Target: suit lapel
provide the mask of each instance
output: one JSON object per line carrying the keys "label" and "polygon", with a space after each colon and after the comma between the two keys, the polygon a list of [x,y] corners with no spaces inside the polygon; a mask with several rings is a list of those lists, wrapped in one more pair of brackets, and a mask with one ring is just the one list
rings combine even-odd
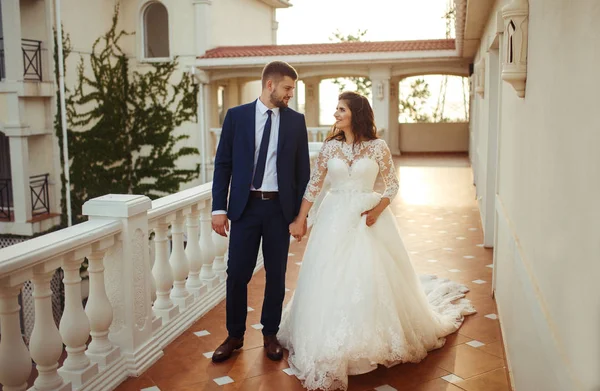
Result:
{"label": "suit lapel", "polygon": [[250,156],[254,159],[256,140],[256,100],[251,104],[247,106],[249,111],[247,115],[248,120],[246,128],[247,128],[247,134],[249,142],[250,152]]}
{"label": "suit lapel", "polygon": [[277,155],[280,156],[281,151],[287,137],[286,137],[289,132],[290,127],[288,121],[289,119],[288,114],[288,110],[285,108],[280,108],[280,119],[278,136],[278,140]]}

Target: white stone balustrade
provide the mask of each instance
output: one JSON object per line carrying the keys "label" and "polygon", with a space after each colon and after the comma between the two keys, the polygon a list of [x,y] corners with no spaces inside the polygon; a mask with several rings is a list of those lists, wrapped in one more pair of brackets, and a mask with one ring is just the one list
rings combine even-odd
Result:
{"label": "white stone balustrade", "polygon": [[86,343],[90,334],[90,328],[89,321],[82,304],[80,268],[84,256],[91,252],[91,246],[87,246],[79,250],[68,254],[64,257],[62,266],[64,273],[63,281],[65,289],[65,308],[60,323],[60,334],[66,347],[67,357],[59,371],[62,378],[70,381],[75,388],[79,388],[98,373],[98,365],[91,362],[86,353]]}
{"label": "white stone balustrade", "polygon": [[189,265],[189,275],[186,282],[186,286],[189,291],[197,297],[201,296],[207,293],[207,287],[200,278],[200,273],[202,266],[202,255],[199,240],[200,236],[199,221],[199,210],[205,207],[205,203],[201,203],[197,205],[193,205],[191,211],[187,216],[187,244],[185,250]]}
{"label": "white stone balustrade", "polygon": [[[321,126],[319,127],[307,127],[308,135],[308,142],[323,142],[327,137],[331,131],[331,126]],[[215,142],[213,148],[215,153],[219,142],[221,134],[221,128],[211,128],[210,131],[213,135]]]}
{"label": "white stone balustrade", "polygon": [[228,245],[228,238],[222,236],[213,231],[212,232],[212,240],[214,244],[215,256],[213,266],[213,270],[216,276],[222,281],[226,281],[226,273],[227,267],[225,257],[227,251]]}
{"label": "white stone balustrade", "polygon": [[200,246],[202,249],[202,267],[200,277],[207,286],[209,290],[214,288],[219,282],[219,277],[213,272],[213,265],[215,254],[214,244],[212,238],[212,214],[210,208],[208,207],[203,208],[200,215],[200,227],[201,231],[200,236]]}
{"label": "white stone balustrade", "polygon": [[89,358],[91,362],[98,364],[100,369],[102,369],[114,362],[120,355],[120,350],[118,346],[114,346],[109,339],[109,328],[113,319],[113,310],[107,295],[105,285],[104,268],[104,261],[105,249],[113,246],[114,242],[114,238],[109,238],[92,246],[92,253],[88,256],[89,264],[88,268],[90,283],[90,295],[85,310],[90,326],[90,333],[92,340],[89,345],[86,354]]}
{"label": "white stone balustrade", "polygon": [[178,307],[174,304],[171,298],[170,292],[174,281],[172,269],[169,259],[169,245],[167,236],[168,224],[164,220],[157,223],[154,233],[155,250],[156,258],[152,273],[156,282],[156,297],[153,308],[156,315],[162,317],[166,322],[177,315],[179,311]]}
{"label": "white stone balustrade", "polygon": [[188,291],[186,287],[186,282],[189,272],[189,263],[184,248],[184,227],[185,217],[182,210],[175,213],[175,218],[172,222],[172,252],[169,260],[173,273],[174,282],[173,283],[173,288],[171,292],[171,298],[175,304],[179,306],[180,310],[184,310],[192,303],[194,298]]}
{"label": "white stone balustrade", "polygon": [[[2,332],[0,343],[0,382],[5,390],[105,390],[114,388],[129,376],[139,376],[161,357],[164,348],[225,297],[225,282],[227,239],[213,235],[211,225],[211,184],[209,183],[152,201],[142,195],[108,195],[88,201],[83,210],[89,221],[0,250],[0,325]],[[25,281],[33,281],[36,321],[28,347],[21,336],[18,296]],[[59,268],[64,270],[65,306],[59,328],[55,323],[52,311],[50,279]],[[86,257],[89,265],[89,295],[85,309],[82,304],[80,266]],[[27,384],[32,370],[32,359],[38,372],[33,384]],[[59,368],[64,343],[68,357]],[[262,255],[258,255],[257,270],[263,266]],[[172,246],[167,235],[170,226],[172,234]],[[153,241],[148,238],[152,230],[155,234]],[[155,261],[151,266],[151,246]],[[184,250],[184,232],[188,234]]]}
{"label": "white stone balustrade", "polygon": [[30,353],[33,360],[36,364],[38,375],[34,383],[34,390],[66,390],[70,389],[70,385],[65,383],[64,379],[58,374],[58,361],[62,352],[62,347],[61,336],[53,318],[51,299],[52,292],[50,282],[55,271],[51,264],[41,264],[34,272],[32,280],[34,288],[33,293],[33,297],[35,301],[35,322],[30,341]]}
{"label": "white stone balustrade", "polygon": [[19,313],[20,307],[18,303],[18,296],[22,287],[22,283],[15,286],[5,286],[0,287],[0,328],[2,331],[2,340],[0,343],[0,384],[3,384],[5,390],[27,390],[27,381],[31,372],[31,357],[21,335]]}

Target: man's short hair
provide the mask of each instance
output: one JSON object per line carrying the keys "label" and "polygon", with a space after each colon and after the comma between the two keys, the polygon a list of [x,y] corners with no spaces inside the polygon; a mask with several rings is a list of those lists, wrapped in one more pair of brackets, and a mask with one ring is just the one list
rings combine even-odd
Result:
{"label": "man's short hair", "polygon": [[292,66],[287,63],[283,61],[273,61],[266,65],[263,70],[262,75],[262,87],[265,88],[268,79],[272,79],[276,84],[280,81],[286,76],[291,77],[294,81],[298,79],[298,75],[296,70]]}

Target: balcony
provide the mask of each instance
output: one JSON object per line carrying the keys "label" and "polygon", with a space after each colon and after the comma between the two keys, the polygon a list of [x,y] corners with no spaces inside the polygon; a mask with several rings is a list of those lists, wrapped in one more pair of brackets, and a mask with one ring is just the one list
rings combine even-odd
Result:
{"label": "balcony", "polygon": [[[50,215],[49,182],[49,174],[43,174],[30,177],[30,193],[32,209],[32,220],[35,220]],[[10,178],[0,178],[0,222],[7,222],[13,221],[14,216],[12,210],[13,205],[12,188],[12,182]]]}
{"label": "balcony", "polygon": [[[42,42],[37,40],[21,39],[21,46],[23,58],[23,79],[29,81],[43,81],[42,72]],[[0,38],[0,80],[5,79],[6,75],[5,66],[4,38]]]}
{"label": "balcony", "polygon": [[[248,329],[244,348],[226,363],[214,366],[208,357],[225,336],[224,321],[225,270],[227,241],[211,232],[211,186],[207,184],[152,201],[143,196],[109,195],[87,202],[83,210],[91,219],[84,223],[0,250],[0,318],[2,322],[2,338],[0,342],[0,383],[18,390],[35,384],[39,388],[57,390],[138,390],[154,386],[161,390],[188,390],[219,389],[214,380],[228,377],[235,383],[224,387],[242,390],[302,390],[298,380],[286,374],[287,361],[270,362],[262,350],[259,327],[264,278],[261,255],[249,291]],[[396,161],[400,171],[401,191],[390,208],[398,218],[399,227],[418,273],[430,273],[465,283],[472,291],[467,295],[480,313],[468,317],[460,330],[449,337],[445,347],[434,352],[420,364],[401,365],[350,378],[350,391],[363,391],[385,386],[409,390],[451,387],[443,377],[455,374],[459,379],[449,378],[459,389],[472,390],[479,384],[494,384],[498,390],[510,390],[495,302],[490,296],[492,251],[481,247],[482,236],[467,157],[453,154],[445,156],[404,156]],[[30,337],[23,339],[19,310],[19,294],[26,281],[32,281],[36,320]],[[291,244],[287,273],[288,301],[295,286],[306,241]],[[51,280],[58,269],[64,274],[64,310],[59,322],[52,313]],[[84,309],[82,302],[81,264],[89,264],[89,297]]]}

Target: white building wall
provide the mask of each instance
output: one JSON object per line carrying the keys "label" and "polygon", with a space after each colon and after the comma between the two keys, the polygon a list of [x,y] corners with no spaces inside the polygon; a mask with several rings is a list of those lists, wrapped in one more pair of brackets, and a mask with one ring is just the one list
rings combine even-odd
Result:
{"label": "white building wall", "polygon": [[212,47],[225,46],[262,45],[268,45],[273,44],[272,27],[272,8],[261,1],[257,0],[220,0],[212,2],[212,16],[213,24],[211,41]]}
{"label": "white building wall", "polygon": [[[210,43],[209,48],[226,45],[247,45],[268,44],[272,43],[272,8],[258,0],[226,0],[213,2],[209,7],[211,25],[206,26]],[[105,33],[110,26],[113,10],[113,1],[108,5],[104,2],[86,1],[86,13],[96,18],[80,18],[81,0],[63,0],[63,20],[65,29],[70,35],[74,50],[67,64],[67,73],[66,82],[67,86],[74,86],[76,82],[76,68],[81,54],[87,62],[93,41]],[[174,75],[173,82],[177,82],[190,67],[196,57],[195,37],[196,21],[193,1],[162,0],[169,13],[171,55],[179,58],[180,67]],[[143,53],[141,23],[141,11],[148,1],[138,0],[122,3],[119,21],[119,28],[129,32],[134,32],[134,36],[122,38],[123,48],[131,57],[131,69],[143,72],[151,69],[150,65],[143,60]],[[176,134],[186,134],[191,137],[180,146],[193,146],[201,150],[201,136],[198,123],[185,123],[176,130]],[[178,162],[181,168],[193,169],[200,160],[198,156],[180,158]],[[256,88],[244,88],[244,93],[248,92],[256,98]],[[199,179],[182,186],[186,188],[199,184]]]}
{"label": "white building wall", "polygon": [[[600,190],[600,155],[597,151],[600,144],[600,120],[597,115],[597,96],[600,86],[598,43],[600,39],[600,5],[595,1],[529,0],[529,32],[526,97],[519,98],[510,84],[502,82],[498,157],[497,236],[495,247],[495,283],[499,314],[501,319],[509,363],[516,391],[543,390],[551,391],[594,390],[600,388],[600,362],[599,347],[600,301],[596,280],[600,272],[599,254],[600,208],[597,195]],[[489,107],[480,100],[474,107],[476,145],[481,155],[488,126]],[[499,0],[484,33],[478,57],[485,56],[496,30],[495,15],[507,1]]]}

